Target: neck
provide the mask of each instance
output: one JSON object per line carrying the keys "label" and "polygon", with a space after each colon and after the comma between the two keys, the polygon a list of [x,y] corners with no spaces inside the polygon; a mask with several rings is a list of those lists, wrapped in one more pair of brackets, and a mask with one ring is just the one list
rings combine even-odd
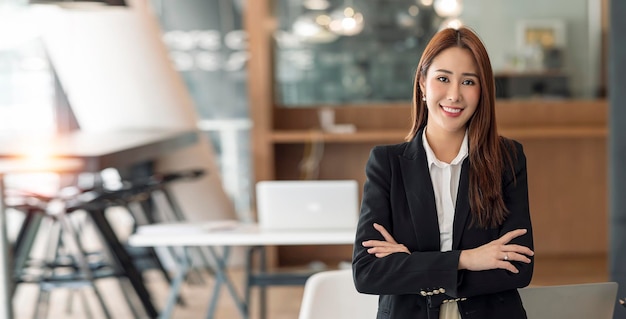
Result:
{"label": "neck", "polygon": [[430,146],[438,160],[448,163],[450,163],[458,154],[465,135],[465,131],[453,132],[437,131],[435,132],[427,127],[424,133]]}

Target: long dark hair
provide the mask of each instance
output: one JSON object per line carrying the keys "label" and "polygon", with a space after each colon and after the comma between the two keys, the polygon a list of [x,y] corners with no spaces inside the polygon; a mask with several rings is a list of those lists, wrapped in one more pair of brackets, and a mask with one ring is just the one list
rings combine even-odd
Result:
{"label": "long dark hair", "polygon": [[415,76],[412,115],[412,129],[405,139],[409,141],[416,137],[417,132],[425,127],[428,119],[428,110],[425,102],[420,98],[424,95],[419,85],[421,80],[426,77],[427,72],[434,58],[444,50],[453,47],[458,47],[468,50],[474,58],[477,67],[481,90],[480,99],[475,112],[468,122],[469,140],[470,181],[469,186],[469,200],[474,222],[483,228],[496,227],[502,224],[506,217],[508,210],[504,203],[502,191],[502,178],[503,170],[507,163],[512,166],[512,161],[508,152],[504,151],[505,143],[511,142],[498,135],[495,117],[495,82],[489,56],[480,38],[470,29],[464,27],[457,29],[448,28],[440,31],[430,40],[421,57]]}

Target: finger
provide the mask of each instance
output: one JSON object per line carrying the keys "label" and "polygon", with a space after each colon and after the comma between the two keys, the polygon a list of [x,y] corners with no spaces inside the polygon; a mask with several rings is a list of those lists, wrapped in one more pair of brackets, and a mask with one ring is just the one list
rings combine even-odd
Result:
{"label": "finger", "polygon": [[526,255],[529,256],[534,256],[534,252],[529,248],[524,246],[514,244],[510,244],[508,245],[504,245],[502,248],[503,251],[508,252],[513,252]]}
{"label": "finger", "polygon": [[389,253],[400,252],[404,252],[406,251],[402,248],[404,247],[394,246],[378,246],[367,249],[367,252],[371,254],[374,253],[382,253],[380,252]]}
{"label": "finger", "polygon": [[527,233],[527,229],[515,229],[517,230],[510,231],[505,234],[498,239],[497,241],[498,241],[503,244],[506,244],[512,240]]}
{"label": "finger", "polygon": [[509,252],[505,255],[509,258],[504,260],[511,261],[516,261],[520,262],[529,263],[531,262],[530,258],[522,254],[515,253],[511,252]]}
{"label": "finger", "polygon": [[367,249],[368,254],[384,254],[403,253],[410,254],[410,252],[403,246],[395,246],[391,247],[375,247]]}
{"label": "finger", "polygon": [[364,242],[361,244],[365,247],[383,246],[387,246],[398,245],[394,243],[390,243],[386,241],[370,240]]}
{"label": "finger", "polygon": [[395,244],[396,242],[395,240],[384,227],[385,226],[379,225],[381,224],[374,223],[374,228],[379,231],[386,241],[390,242]]}
{"label": "finger", "polygon": [[499,263],[499,268],[507,270],[513,273],[519,273],[519,271],[514,265],[507,261],[503,261]]}

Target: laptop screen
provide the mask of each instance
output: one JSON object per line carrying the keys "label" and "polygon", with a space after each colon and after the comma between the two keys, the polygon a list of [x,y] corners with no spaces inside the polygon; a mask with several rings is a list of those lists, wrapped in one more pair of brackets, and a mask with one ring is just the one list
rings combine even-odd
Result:
{"label": "laptop screen", "polygon": [[306,180],[282,181],[266,181],[258,182],[256,186],[257,196],[257,211],[259,224],[262,229],[283,230],[306,229],[356,229],[358,218],[358,183],[353,180]]}
{"label": "laptop screen", "polygon": [[616,303],[618,284],[614,282],[605,282],[601,283],[594,283],[570,285],[529,287],[518,290],[527,313],[528,319],[552,319],[556,318],[579,319],[612,319]]}

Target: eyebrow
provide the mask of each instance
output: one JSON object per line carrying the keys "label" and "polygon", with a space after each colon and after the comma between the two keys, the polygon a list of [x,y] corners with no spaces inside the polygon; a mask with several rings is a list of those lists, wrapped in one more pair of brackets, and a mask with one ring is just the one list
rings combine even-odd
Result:
{"label": "eyebrow", "polygon": [[[445,69],[439,69],[434,71],[439,72],[450,74],[452,74],[454,73],[450,71]],[[478,78],[478,75],[474,73],[462,73],[463,76],[470,76]]]}

